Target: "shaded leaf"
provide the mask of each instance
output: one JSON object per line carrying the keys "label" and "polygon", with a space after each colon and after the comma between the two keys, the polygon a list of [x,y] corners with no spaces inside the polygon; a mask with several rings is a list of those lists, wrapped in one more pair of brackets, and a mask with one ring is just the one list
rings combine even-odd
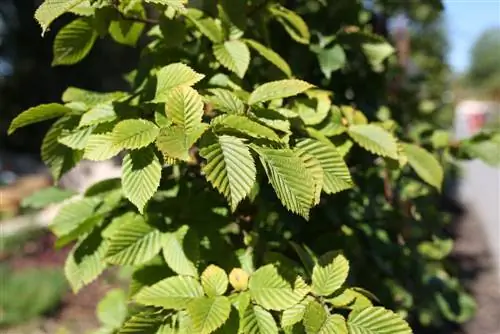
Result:
{"label": "shaded leaf", "polygon": [[430,153],[424,149],[416,145],[412,144],[403,143],[402,146],[405,155],[406,155],[409,164],[413,169],[423,180],[437,189],[441,190],[442,185],[444,176],[443,168],[435,156]]}
{"label": "shaded leaf", "polygon": [[310,39],[310,33],[307,25],[303,19],[295,12],[284,7],[280,5],[276,5],[269,8],[275,19],[282,25],[290,36],[296,41],[303,44],[308,44]]}
{"label": "shaded leaf", "polygon": [[228,320],[231,309],[231,303],[227,297],[219,296],[217,297],[199,298],[190,302],[187,307],[187,311],[192,321],[192,325],[195,333],[206,334],[210,334],[220,327]]}
{"label": "shaded leaf", "polygon": [[260,54],[260,55],[273,64],[285,74],[289,77],[293,75],[290,67],[286,61],[277,53],[273,50],[261,44],[254,40],[246,39],[243,41]]}
{"label": "shaded leaf", "polygon": [[163,256],[168,266],[175,272],[180,275],[193,276],[198,277],[198,272],[195,265],[198,255],[199,240],[191,229],[185,224],[173,233],[167,233],[163,235]]}
{"label": "shaded leaf", "polygon": [[25,126],[36,123],[55,118],[60,117],[66,114],[71,112],[71,109],[62,105],[55,103],[49,104],[43,104],[29,109],[23,112],[13,119],[9,127],[8,132],[9,135],[18,129]]}
{"label": "shaded leaf", "polygon": [[265,139],[277,142],[281,141],[280,137],[271,129],[261,124],[254,121],[247,117],[239,115],[222,115],[217,117],[212,120],[211,125],[215,132],[227,132],[240,133],[251,137]]}
{"label": "shaded leaf", "polygon": [[59,203],[63,201],[78,194],[70,190],[67,190],[55,187],[49,187],[40,190],[24,198],[21,203],[21,206],[27,208],[41,209],[51,204]]}
{"label": "shaded leaf", "polygon": [[199,126],[189,131],[187,131],[183,128],[179,126],[173,126],[161,129],[156,141],[156,145],[166,158],[172,158],[186,161],[190,160],[189,150],[206,130],[208,125],[201,122]]}
{"label": "shaded leaf", "polygon": [[114,127],[110,137],[113,145],[122,149],[137,149],[142,148],[154,142],[159,132],[159,128],[152,122],[142,119],[128,119],[120,122]]}
{"label": "shaded leaf", "polygon": [[141,213],[144,209],[145,205],[154,194],[158,188],[160,183],[162,167],[158,158],[153,150],[149,148],[145,148],[140,150],[129,152],[124,158],[122,168],[122,182],[124,195],[137,207]]}
{"label": "shaded leaf", "polygon": [[278,328],[276,323],[271,313],[267,311],[259,305],[250,305],[246,310],[241,320],[240,325],[240,329],[243,333],[250,334],[278,334]]}
{"label": "shaded leaf", "polygon": [[97,38],[98,34],[94,29],[89,18],[79,18],[64,26],[58,33],[54,41],[53,48],[54,57],[53,58],[52,65],[72,65],[79,62],[89,54]]}

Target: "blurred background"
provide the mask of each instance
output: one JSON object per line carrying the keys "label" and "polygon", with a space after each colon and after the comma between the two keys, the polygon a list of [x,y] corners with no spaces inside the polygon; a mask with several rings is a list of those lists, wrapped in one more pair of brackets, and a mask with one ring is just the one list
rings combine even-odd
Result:
{"label": "blurred background", "polygon": [[[62,269],[68,249],[54,250],[53,239],[44,227],[54,213],[23,208],[23,199],[40,189],[51,186],[50,176],[39,157],[39,148],[50,123],[22,129],[7,137],[7,128],[14,117],[31,106],[59,100],[64,88],[74,86],[97,91],[126,90],[127,86],[121,75],[133,69],[140,55],[136,49],[104,40],[98,42],[88,57],[78,65],[69,67],[51,67],[53,38],[58,29],[72,19],[65,16],[58,20],[43,39],[33,14],[40,0],[0,0],[0,281],[0,331],[7,333],[82,333],[98,325],[93,309],[106,290],[125,285],[127,272],[112,272],[105,275],[74,298],[66,285]],[[485,127],[500,127],[500,0],[449,0],[443,2],[444,10],[434,13],[435,7],[413,5],[411,15],[391,5],[391,1],[383,1],[386,6],[372,6],[372,1],[366,1],[366,6],[376,18],[377,30],[385,32],[398,51],[399,64],[415,77],[427,77],[422,108],[424,117],[432,117],[458,139],[470,137]],[[459,181],[450,194],[457,206],[455,244],[452,255],[461,273],[462,284],[471,292],[477,304],[476,316],[459,326],[435,328],[421,332],[443,333],[499,334],[500,328],[500,170],[481,161],[473,160],[461,164]],[[96,173],[103,177],[118,172],[111,166],[103,166],[99,172],[80,168],[62,182],[67,191],[77,191]],[[491,157],[491,149],[484,159],[499,160],[500,151]]]}

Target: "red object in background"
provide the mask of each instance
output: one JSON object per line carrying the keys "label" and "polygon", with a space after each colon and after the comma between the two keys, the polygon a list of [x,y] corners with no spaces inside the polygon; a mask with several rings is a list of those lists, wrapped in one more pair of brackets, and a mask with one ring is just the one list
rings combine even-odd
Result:
{"label": "red object in background", "polygon": [[480,130],[483,126],[485,122],[486,118],[486,114],[484,113],[474,113],[467,116],[467,120],[469,131],[470,133],[474,133]]}

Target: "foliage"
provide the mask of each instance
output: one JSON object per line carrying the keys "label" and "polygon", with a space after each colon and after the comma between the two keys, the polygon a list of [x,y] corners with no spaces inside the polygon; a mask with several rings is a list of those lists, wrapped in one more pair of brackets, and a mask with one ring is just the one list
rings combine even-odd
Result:
{"label": "foliage", "polygon": [[[68,87],[61,102],[28,109],[13,120],[11,130],[57,116],[42,145],[42,156],[56,180],[83,159],[105,160],[124,152],[121,180],[107,180],[88,189],[84,196],[63,206],[51,226],[59,245],[76,242],[65,264],[66,275],[75,293],[94,280],[111,265],[134,267],[128,298],[138,308],[124,317],[122,308],[114,319],[126,319],[121,323],[102,320],[104,331],[123,333],[211,333],[215,332],[270,333],[411,333],[402,316],[414,322],[438,325],[443,319],[460,322],[470,316],[470,300],[450,274],[443,259],[448,255],[450,242],[437,222],[447,219],[435,207],[436,194],[442,187],[444,173],[441,161],[457,152],[445,136],[435,139],[432,123],[430,133],[409,125],[408,118],[397,114],[399,108],[414,107],[417,102],[396,91],[390,100],[386,88],[387,75],[396,68],[390,63],[395,49],[368,22],[371,15],[360,2],[339,1],[337,5],[306,1],[202,1],[187,5],[181,0],[113,1],[70,1],[46,0],[34,15],[44,30],[63,13],[70,11],[94,29],[77,39],[70,33],[56,40],[55,64],[69,64],[88,55],[95,36],[110,36],[115,42],[133,45],[142,31],[140,64],[126,76],[131,91],[101,93]],[[69,59],[56,50],[70,49]],[[101,308],[107,311],[111,302],[104,300]],[[415,95],[412,86],[402,92]]]}
{"label": "foliage", "polygon": [[2,316],[0,319],[0,326],[18,324],[49,312],[57,307],[66,291],[67,284],[61,271],[57,269],[29,269],[18,271],[14,271],[3,264],[0,268],[0,274],[2,281],[2,287],[3,291],[0,297],[0,308],[2,312]]}
{"label": "foliage", "polygon": [[500,46],[500,28],[492,28],[483,32],[481,36],[476,41],[471,50],[471,58],[469,67],[465,78],[464,78],[466,86],[470,87],[476,90],[482,91],[494,98],[498,98],[500,91],[500,80],[498,79],[500,75],[500,62],[497,52]]}

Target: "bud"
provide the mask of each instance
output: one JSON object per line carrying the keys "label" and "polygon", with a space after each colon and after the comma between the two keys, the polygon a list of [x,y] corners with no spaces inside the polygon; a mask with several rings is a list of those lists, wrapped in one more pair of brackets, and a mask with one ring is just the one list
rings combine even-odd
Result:
{"label": "bud", "polygon": [[248,286],[249,274],[242,269],[240,268],[234,268],[231,272],[229,276],[229,281],[235,290],[240,291],[246,290]]}

